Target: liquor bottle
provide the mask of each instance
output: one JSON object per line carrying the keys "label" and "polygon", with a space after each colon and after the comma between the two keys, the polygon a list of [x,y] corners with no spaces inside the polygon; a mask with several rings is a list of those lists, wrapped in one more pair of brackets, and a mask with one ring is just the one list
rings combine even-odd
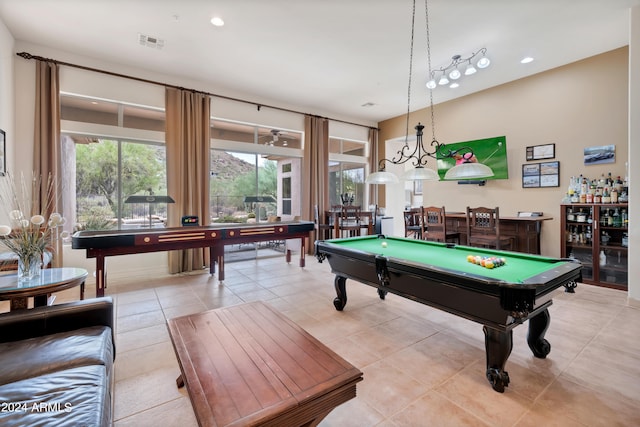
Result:
{"label": "liquor bottle", "polygon": [[609,192],[609,188],[605,186],[602,195],[602,203],[605,204],[611,203],[610,193]]}
{"label": "liquor bottle", "polygon": [[605,250],[601,250],[601,251],[599,255],[599,265],[603,267],[606,266],[606,255],[604,251]]}
{"label": "liquor bottle", "polygon": [[622,221],[621,216],[617,207],[615,210],[613,214],[612,225],[615,227],[621,227],[622,225]]}
{"label": "liquor bottle", "polygon": [[575,191],[574,188],[574,179],[576,179],[572,176],[570,179],[570,182],[567,188],[567,195],[569,198],[570,199],[572,195],[573,195]]}
{"label": "liquor bottle", "polygon": [[607,226],[613,226],[613,216],[608,209],[607,216]]}
{"label": "liquor bottle", "polygon": [[601,216],[600,223],[601,226],[607,226],[608,222],[608,210],[604,210],[604,214]]}
{"label": "liquor bottle", "polygon": [[619,193],[622,191],[623,187],[623,183],[620,176],[618,176],[615,183],[615,187],[618,193]]}
{"label": "liquor bottle", "polygon": [[611,203],[618,203],[618,192],[616,188],[614,187],[611,189],[610,196]]}
{"label": "liquor bottle", "polygon": [[585,234],[585,243],[587,244],[591,244],[592,237],[592,233],[591,228],[589,225]]}
{"label": "liquor bottle", "polygon": [[628,228],[628,214],[626,210],[627,209],[622,209],[621,217],[622,223],[622,227]]}

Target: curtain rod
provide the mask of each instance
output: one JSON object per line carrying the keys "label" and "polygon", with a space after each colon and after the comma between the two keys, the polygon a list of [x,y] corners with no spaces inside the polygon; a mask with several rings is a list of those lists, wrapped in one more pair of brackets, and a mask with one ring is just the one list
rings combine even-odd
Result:
{"label": "curtain rod", "polygon": [[214,97],[243,103],[255,105],[259,111],[263,107],[269,108],[281,111],[311,116],[366,128],[377,130],[378,128],[357,123],[326,117],[306,113],[281,107],[274,106],[222,95],[183,87],[142,78],[89,67],[61,61],[30,54],[26,52],[18,52],[16,55],[28,60],[33,59],[56,64],[80,69],[138,81],[172,88],[182,90],[186,90]]}

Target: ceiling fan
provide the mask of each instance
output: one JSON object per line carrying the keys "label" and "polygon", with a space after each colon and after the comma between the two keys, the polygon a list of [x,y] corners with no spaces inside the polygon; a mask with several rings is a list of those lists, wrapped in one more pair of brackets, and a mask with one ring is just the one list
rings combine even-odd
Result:
{"label": "ceiling fan", "polygon": [[[273,146],[280,141],[280,137],[286,134],[280,130],[276,129],[272,129],[271,131],[270,129],[270,135],[267,135],[260,138],[269,138],[264,143],[264,145]],[[281,143],[279,145],[285,146],[289,145],[287,141],[283,139]]]}

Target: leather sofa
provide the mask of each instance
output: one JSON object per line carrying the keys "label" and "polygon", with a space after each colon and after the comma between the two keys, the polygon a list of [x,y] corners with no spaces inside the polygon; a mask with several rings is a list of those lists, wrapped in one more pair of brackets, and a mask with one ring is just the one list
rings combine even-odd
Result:
{"label": "leather sofa", "polygon": [[112,412],[114,373],[113,368],[115,354],[113,302],[110,297],[104,297],[0,314],[0,426],[108,426],[112,424]]}

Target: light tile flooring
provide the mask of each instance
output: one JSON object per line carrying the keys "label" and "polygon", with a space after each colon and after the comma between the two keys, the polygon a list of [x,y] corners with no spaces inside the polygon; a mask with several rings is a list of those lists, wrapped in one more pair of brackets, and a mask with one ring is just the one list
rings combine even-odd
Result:
{"label": "light tile flooring", "polygon": [[[622,426],[640,425],[640,309],[628,306],[626,292],[579,284],[575,294],[557,293],[550,308],[551,324],[546,336],[553,348],[546,359],[535,359],[526,345],[527,325],[514,328],[514,347],[506,367],[512,382],[503,394],[493,391],[485,377],[484,336],[480,325],[391,294],[382,302],[374,288],[351,281],[347,282],[348,302],[343,312],[335,311],[332,302],[334,297],[333,278],[327,263],[320,264],[312,257],[307,257],[307,267],[303,269],[278,257],[228,263],[224,284],[208,274],[172,275],[148,270],[126,276],[111,274],[107,293],[116,300],[116,379],[114,412],[115,426],[185,427],[197,425],[186,390],[174,386],[179,369],[165,324],[168,318],[248,301],[266,300],[364,372],[364,381],[358,384],[358,397],[338,407],[322,422],[321,426]],[[78,290],[71,289],[59,294],[56,302],[78,298]],[[93,284],[88,282],[88,296],[94,295]],[[7,302],[2,302],[0,311],[7,310]]]}

